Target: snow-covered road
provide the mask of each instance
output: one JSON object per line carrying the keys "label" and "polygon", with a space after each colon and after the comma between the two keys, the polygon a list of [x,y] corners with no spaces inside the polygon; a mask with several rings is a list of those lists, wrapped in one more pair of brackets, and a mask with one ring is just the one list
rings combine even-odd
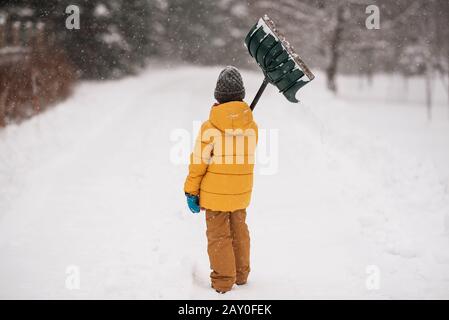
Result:
{"label": "snow-covered road", "polygon": [[[400,95],[397,80],[383,77],[376,88],[361,88],[355,79],[341,78],[342,94],[337,99],[324,89],[324,80],[320,76],[302,92],[303,104],[291,105],[273,88],[269,88],[254,113],[262,133],[252,204],[248,211],[252,245],[252,272],[247,286],[237,288],[224,296],[218,296],[209,286],[204,216],[188,213],[182,189],[187,167],[173,160],[180,141],[174,141],[180,131],[192,134],[192,122],[205,119],[208,115],[218,68],[179,67],[172,69],[149,69],[137,77],[102,83],[85,82],[78,86],[73,97],[49,111],[18,126],[10,126],[0,132],[0,298],[205,298],[256,299],[265,298],[449,298],[449,135],[449,122],[442,92],[438,93],[434,121],[428,123],[416,89]],[[260,73],[244,72],[248,94],[251,98],[261,80]],[[77,270],[80,277],[80,289],[69,289]],[[264,133],[271,137],[265,145]]]}

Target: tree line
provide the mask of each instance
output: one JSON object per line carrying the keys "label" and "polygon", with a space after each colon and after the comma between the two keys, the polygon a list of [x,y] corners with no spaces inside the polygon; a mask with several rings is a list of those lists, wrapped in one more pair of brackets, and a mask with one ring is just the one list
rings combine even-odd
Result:
{"label": "tree line", "polygon": [[[262,14],[267,13],[275,20],[307,63],[313,67],[325,70],[329,89],[337,91],[336,74],[340,72],[360,74],[370,78],[375,72],[392,72],[401,73],[405,76],[422,75],[448,82],[449,74],[449,0],[279,0],[275,2],[268,0],[133,0],[79,0],[76,4],[80,9],[80,30],[70,30],[65,27],[66,13],[64,9],[74,1],[67,0],[17,0],[13,1],[1,1],[0,11],[10,19],[39,20],[46,24],[47,36],[53,37],[77,68],[81,77],[92,79],[114,78],[135,72],[143,66],[148,59],[162,59],[170,61],[181,61],[205,65],[234,63],[241,66],[254,66],[243,45],[243,39],[250,28]],[[371,4],[379,8],[380,28],[371,30],[366,27],[367,14],[365,9]]]}

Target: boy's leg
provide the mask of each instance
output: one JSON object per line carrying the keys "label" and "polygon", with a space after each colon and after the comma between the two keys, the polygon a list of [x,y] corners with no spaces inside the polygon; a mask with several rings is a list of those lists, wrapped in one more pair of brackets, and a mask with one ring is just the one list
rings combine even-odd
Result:
{"label": "boy's leg", "polygon": [[208,210],[206,210],[206,216],[208,247],[208,253],[210,262],[210,266],[212,270],[211,275],[212,288],[223,292],[230,291],[236,279],[235,261],[230,228],[230,212],[219,212]]}
{"label": "boy's leg", "polygon": [[234,253],[236,265],[236,284],[242,284],[246,283],[250,269],[250,242],[249,231],[246,222],[246,209],[234,211],[230,214],[231,232],[233,240],[232,242]]}

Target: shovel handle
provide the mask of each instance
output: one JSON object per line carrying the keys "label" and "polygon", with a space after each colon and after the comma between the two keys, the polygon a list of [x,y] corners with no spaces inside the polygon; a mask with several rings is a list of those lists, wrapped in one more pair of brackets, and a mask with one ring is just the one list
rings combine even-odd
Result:
{"label": "shovel handle", "polygon": [[253,111],[261,96],[268,84],[268,79],[265,77],[259,89],[250,106],[250,109]]}

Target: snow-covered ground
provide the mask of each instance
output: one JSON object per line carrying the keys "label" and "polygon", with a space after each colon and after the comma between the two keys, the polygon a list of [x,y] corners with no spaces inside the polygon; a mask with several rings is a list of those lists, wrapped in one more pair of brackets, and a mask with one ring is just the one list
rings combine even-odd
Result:
{"label": "snow-covered ground", "polygon": [[[255,117],[261,130],[271,137],[267,144],[261,135],[252,206],[247,210],[252,242],[252,271],[248,284],[222,296],[210,289],[204,214],[194,215],[187,210],[182,189],[188,166],[176,162],[179,133],[192,131],[192,122],[203,120],[208,116],[218,68],[201,68],[184,66],[171,69],[150,68],[137,77],[101,83],[85,82],[78,86],[73,97],[50,110],[18,126],[10,126],[0,132],[0,298],[149,298],[252,299],[353,298],[370,299],[449,298],[449,114],[444,91],[437,86],[433,122],[427,121],[421,80],[410,80],[407,88],[399,77],[377,76],[371,88],[356,78],[344,77],[339,81],[341,92],[338,98],[326,91],[322,74],[301,92],[301,104],[290,104],[270,86],[255,110]],[[262,79],[260,73],[244,72],[249,99],[253,95]],[[80,289],[68,290],[77,272],[80,277]]]}

